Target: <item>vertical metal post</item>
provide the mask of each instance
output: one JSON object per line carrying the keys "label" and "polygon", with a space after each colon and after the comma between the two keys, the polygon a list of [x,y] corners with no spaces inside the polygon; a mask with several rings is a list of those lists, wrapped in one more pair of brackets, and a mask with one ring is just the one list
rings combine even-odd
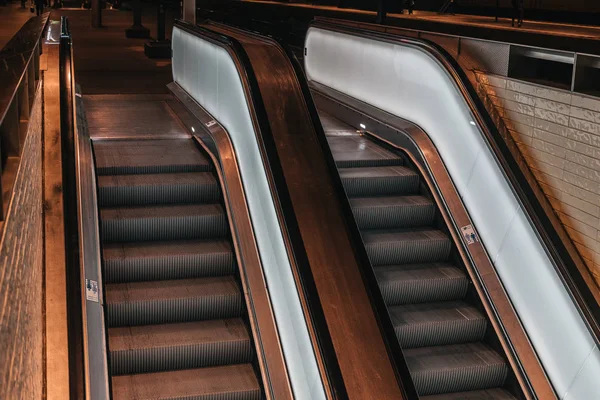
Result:
{"label": "vertical metal post", "polygon": [[385,24],[387,15],[387,1],[385,0],[378,0],[377,7],[377,12],[376,23],[381,24]]}
{"label": "vertical metal post", "polygon": [[195,25],[196,23],[196,0],[182,0],[182,2],[183,20],[191,23]]}
{"label": "vertical metal post", "polygon": [[142,12],[143,12],[141,0],[133,0],[133,25],[129,28],[126,29],[126,38],[149,38],[150,34],[149,29],[142,25]]}
{"label": "vertical metal post", "polygon": [[99,28],[103,25],[102,24],[101,0],[91,0],[91,4],[92,12],[91,11],[92,19],[92,27],[95,28]]}
{"label": "vertical metal post", "polygon": [[135,0],[133,3],[133,26],[141,26],[142,24],[142,11],[141,0]]}
{"label": "vertical metal post", "polygon": [[164,41],[165,39],[165,28],[166,20],[164,2],[163,0],[159,0],[158,2],[157,11],[157,36],[156,40],[159,41]]}
{"label": "vertical metal post", "polygon": [[166,20],[164,0],[157,0],[157,36],[156,40],[145,43],[144,48],[145,55],[150,58],[171,58],[171,41],[166,39],[165,30]]}
{"label": "vertical metal post", "polygon": [[495,22],[498,22],[499,14],[498,16],[499,12],[499,0],[496,0],[496,9]]}

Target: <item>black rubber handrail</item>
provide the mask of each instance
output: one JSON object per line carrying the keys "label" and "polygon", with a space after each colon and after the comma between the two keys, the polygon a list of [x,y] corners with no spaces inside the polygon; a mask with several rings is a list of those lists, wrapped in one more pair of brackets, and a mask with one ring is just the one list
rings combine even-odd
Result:
{"label": "black rubber handrail", "polygon": [[79,264],[79,241],[78,228],[75,149],[75,87],[72,43],[68,19],[62,15],[60,26],[59,55],[59,87],[60,109],[60,133],[62,158],[63,206],[64,224],[67,290],[67,322],[69,342],[69,358],[70,392],[72,398],[82,398],[85,372],[84,366],[81,293],[80,287],[81,280]]}
{"label": "black rubber handrail", "polygon": [[429,53],[443,66],[460,91],[482,130],[487,143],[503,170],[516,197],[533,224],[535,230],[548,252],[557,272],[566,286],[570,295],[576,304],[592,335],[596,344],[600,346],[600,306],[577,266],[577,261],[583,264],[582,259],[576,260],[579,255],[572,255],[563,241],[560,234],[545,210],[550,208],[545,197],[538,195],[541,191],[531,173],[512,151],[507,141],[508,136],[502,134],[465,72],[458,63],[443,47],[426,40],[383,33],[344,24],[336,24],[335,20],[317,19],[311,26],[362,36],[374,40],[379,40],[391,43],[411,45]]}
{"label": "black rubber handrail", "polygon": [[329,334],[324,314],[313,277],[307,261],[307,256],[302,244],[302,239],[298,230],[289,194],[286,185],[281,166],[282,161],[278,155],[270,125],[256,76],[249,58],[242,44],[235,38],[202,27],[178,20],[175,26],[191,34],[208,40],[217,45],[233,52],[241,64],[243,71],[237,71],[248,80],[248,92],[251,97],[262,141],[264,146],[262,150],[267,161],[265,165],[269,170],[275,187],[293,251],[292,257],[296,258],[302,289],[308,309],[303,310],[305,316],[311,320],[316,332],[316,342],[312,344],[322,354],[327,376],[327,381],[334,396],[339,399],[348,398],[332,340]]}

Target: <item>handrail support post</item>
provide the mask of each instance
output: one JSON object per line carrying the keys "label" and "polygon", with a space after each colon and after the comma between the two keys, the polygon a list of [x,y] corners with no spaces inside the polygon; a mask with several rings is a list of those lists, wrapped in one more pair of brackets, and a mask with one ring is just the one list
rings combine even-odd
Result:
{"label": "handrail support post", "polygon": [[142,25],[142,7],[141,0],[134,0],[133,5],[133,24],[131,27],[126,29],[126,38],[150,38],[150,30]]}
{"label": "handrail support post", "polygon": [[182,19],[187,22],[192,23],[190,24],[196,25],[196,0],[182,0]]}

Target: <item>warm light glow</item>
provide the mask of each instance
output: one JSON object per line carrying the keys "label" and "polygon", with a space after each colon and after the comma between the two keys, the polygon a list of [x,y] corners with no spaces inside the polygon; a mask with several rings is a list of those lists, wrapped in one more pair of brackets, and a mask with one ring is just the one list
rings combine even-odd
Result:
{"label": "warm light glow", "polygon": [[360,126],[362,129],[366,129],[366,125],[361,123]]}

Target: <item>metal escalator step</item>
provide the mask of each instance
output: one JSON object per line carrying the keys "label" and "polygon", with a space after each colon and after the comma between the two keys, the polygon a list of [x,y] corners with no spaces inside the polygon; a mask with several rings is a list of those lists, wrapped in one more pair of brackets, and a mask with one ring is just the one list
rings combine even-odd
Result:
{"label": "metal escalator step", "polygon": [[117,376],[112,378],[112,386],[113,400],[154,400],[158,399],[165,400],[258,400],[262,397],[258,380],[251,364],[238,364],[234,365],[153,373]]}
{"label": "metal escalator step", "polygon": [[427,264],[389,265],[375,268],[375,272],[384,299],[388,305],[394,305],[425,302],[463,299],[467,292],[469,281],[465,273],[453,265],[444,263]]}
{"label": "metal escalator step", "polygon": [[234,274],[236,270],[235,257],[230,243],[226,240],[190,240],[188,241],[147,242],[117,243],[111,243],[103,245],[104,277],[105,283],[118,283],[159,280],[194,278],[213,276],[220,276]]}
{"label": "metal escalator step", "polygon": [[111,367],[111,375],[118,375],[198,368],[221,365],[247,363],[252,362],[253,348],[246,326],[240,318],[232,319],[160,325],[150,325],[130,327],[112,328],[108,330]]}
{"label": "metal escalator step", "polygon": [[516,400],[515,397],[505,390],[500,388],[494,388],[494,389],[466,392],[450,393],[441,395],[437,395],[425,396],[419,398],[422,400]]}
{"label": "metal escalator step", "polygon": [[334,157],[336,164],[336,168],[351,168],[374,167],[399,166],[404,164],[403,158],[379,159],[372,159],[367,158],[363,159],[358,159],[350,157],[348,158],[336,158],[334,153]]}
{"label": "metal escalator step", "polygon": [[364,136],[359,134],[350,135],[328,136],[328,142],[338,168],[357,167],[370,167],[381,166],[402,165],[404,161],[402,157],[376,144]]}
{"label": "metal escalator step", "polygon": [[106,319],[108,327],[120,327],[134,325],[143,325],[173,323],[237,317],[242,313],[242,297],[239,287],[232,276],[205,278],[113,284],[106,285]]}
{"label": "metal escalator step", "polygon": [[134,207],[112,208],[101,209],[100,214],[103,240],[109,242],[166,240],[197,239],[211,237],[222,237],[227,233],[228,223],[222,207],[218,204],[195,204],[189,205]]}
{"label": "metal escalator step", "polygon": [[175,140],[139,140],[131,141],[127,140],[103,141],[94,142],[93,146],[95,155],[97,175],[147,174],[185,172],[202,172],[211,170],[211,164],[197,149],[192,139],[177,139]]}
{"label": "metal escalator step", "polygon": [[409,168],[401,166],[391,166],[386,167],[350,168],[343,168],[339,169],[340,176],[348,197],[388,195],[405,195],[418,193],[420,179],[419,175]]}
{"label": "metal escalator step", "polygon": [[403,349],[418,347],[435,346],[450,344],[474,342],[483,340],[487,326],[487,319],[476,308],[461,301],[450,301],[446,302],[427,303],[403,305],[390,307],[389,310],[393,325],[400,344]]}
{"label": "metal escalator step", "polygon": [[443,232],[433,229],[416,228],[407,230],[375,230],[363,231],[362,235],[371,263],[375,266],[414,263],[424,263],[445,261],[449,256],[451,248],[451,243],[449,239]]}
{"label": "metal escalator step", "polygon": [[360,229],[375,229],[398,228],[422,226],[430,225],[433,223],[436,209],[432,201],[422,196],[395,196],[391,197],[374,197],[354,198],[349,200],[352,207],[355,219]]}
{"label": "metal escalator step", "polygon": [[481,343],[470,343],[453,345],[415,348],[404,350],[405,358],[418,393],[422,396],[436,394],[455,392],[480,390],[501,387],[505,381],[508,371],[508,367],[503,358],[490,348]]}
{"label": "metal escalator step", "polygon": [[219,201],[220,189],[213,175],[207,172],[194,172],[190,173],[176,173],[152,174],[98,176],[99,205],[103,207],[110,206],[127,206],[174,203],[213,203]]}

